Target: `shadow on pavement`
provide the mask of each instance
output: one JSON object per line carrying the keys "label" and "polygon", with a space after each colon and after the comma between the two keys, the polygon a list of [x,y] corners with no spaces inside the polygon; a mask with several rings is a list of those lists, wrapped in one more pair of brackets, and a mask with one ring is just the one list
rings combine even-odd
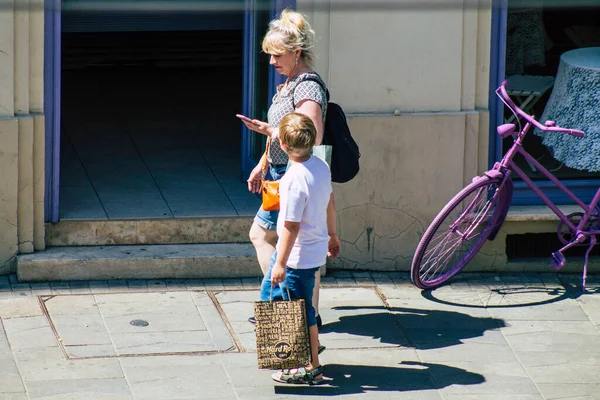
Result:
{"label": "shadow on pavement", "polygon": [[396,367],[388,367],[357,365],[331,364],[325,365],[325,377],[333,379],[330,384],[323,386],[275,385],[275,394],[288,394],[322,396],[335,396],[345,394],[355,394],[373,392],[401,392],[439,389],[452,385],[476,385],[485,382],[484,376],[459,368],[447,366],[440,364],[403,361]]}
{"label": "shadow on pavement", "polygon": [[[461,344],[463,339],[482,336],[485,331],[498,329],[506,326],[504,320],[490,317],[475,317],[465,314],[451,311],[433,310],[393,307],[389,309],[382,307],[334,307],[335,310],[363,310],[367,309],[382,310],[382,312],[344,316],[340,317],[338,321],[327,323],[319,330],[323,334],[334,332],[370,337],[378,339],[383,343],[389,343],[403,346],[407,344],[398,338],[406,337],[409,346],[420,349],[426,349],[441,348]],[[399,335],[400,331],[404,335]]]}
{"label": "shadow on pavement", "polygon": [[496,287],[491,287],[487,290],[479,290],[479,296],[482,302],[467,302],[455,297],[447,297],[445,292],[437,292],[434,290],[422,290],[421,295],[426,299],[436,303],[467,308],[510,308],[527,307],[543,305],[561,301],[567,299],[576,299],[587,293],[592,293],[592,291],[583,292],[580,286],[573,285],[562,282],[565,287],[549,287],[529,285],[500,285]]}

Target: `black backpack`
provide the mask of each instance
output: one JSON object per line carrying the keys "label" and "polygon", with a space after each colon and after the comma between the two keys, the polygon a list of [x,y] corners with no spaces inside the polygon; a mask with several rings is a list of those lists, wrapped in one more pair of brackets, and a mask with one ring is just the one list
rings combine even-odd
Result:
{"label": "black backpack", "polygon": [[319,80],[312,78],[307,78],[302,81],[315,81],[325,89],[328,103],[327,107],[323,138],[322,144],[332,146],[332,154],[330,167],[332,176],[332,181],[336,183],[344,183],[349,181],[355,177],[359,170],[359,159],[361,155],[357,144],[352,137],[344,112],[340,105],[329,101],[330,97],[328,89]]}

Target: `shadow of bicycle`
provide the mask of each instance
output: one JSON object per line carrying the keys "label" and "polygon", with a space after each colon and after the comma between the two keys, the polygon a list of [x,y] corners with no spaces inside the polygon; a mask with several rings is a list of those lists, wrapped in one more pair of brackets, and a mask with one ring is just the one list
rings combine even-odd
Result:
{"label": "shadow of bicycle", "polygon": [[426,299],[439,304],[468,308],[512,308],[538,306],[559,302],[568,299],[575,299],[587,294],[600,293],[599,288],[590,288],[584,292],[576,282],[569,282],[561,279],[561,286],[548,287],[540,284],[504,284],[500,283],[484,286],[478,286],[468,291],[458,293],[450,290],[422,290],[421,295]]}

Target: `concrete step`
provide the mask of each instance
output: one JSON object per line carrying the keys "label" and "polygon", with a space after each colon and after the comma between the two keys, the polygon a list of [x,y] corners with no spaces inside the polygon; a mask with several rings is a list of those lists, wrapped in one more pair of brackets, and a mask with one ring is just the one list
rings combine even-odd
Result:
{"label": "concrete step", "polygon": [[245,243],[216,243],[211,244],[157,245],[99,246],[54,247],[40,252],[18,256],[17,275],[20,282],[45,281],[98,280],[129,279],[154,279],[227,278],[256,277],[262,276],[253,245]]}
{"label": "concrete step", "polygon": [[48,247],[67,246],[139,245],[184,244],[211,243],[249,243],[248,233],[253,221],[254,216],[224,216],[222,217],[211,217],[164,219],[124,220],[62,220],[57,223],[46,224],[46,243]]}

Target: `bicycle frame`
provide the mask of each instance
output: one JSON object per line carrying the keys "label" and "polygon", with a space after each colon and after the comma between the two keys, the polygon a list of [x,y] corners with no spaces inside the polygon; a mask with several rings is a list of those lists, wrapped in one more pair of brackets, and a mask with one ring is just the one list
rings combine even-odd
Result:
{"label": "bicycle frame", "polygon": [[[592,234],[600,234],[600,231],[584,231],[583,228],[587,223],[592,215],[595,208],[600,201],[600,188],[596,193],[589,205],[587,205],[580,199],[522,147],[522,141],[526,133],[522,131],[519,137],[508,151],[502,161],[493,167],[494,170],[506,171],[507,169],[517,174],[551,210],[556,214],[558,218],[576,234],[582,233],[587,235]],[[560,209],[548,197],[516,164],[513,159],[516,154],[520,154],[540,172],[545,177],[557,186],[558,189],[564,193],[576,203],[582,210],[584,214],[578,225],[574,225]]]}

